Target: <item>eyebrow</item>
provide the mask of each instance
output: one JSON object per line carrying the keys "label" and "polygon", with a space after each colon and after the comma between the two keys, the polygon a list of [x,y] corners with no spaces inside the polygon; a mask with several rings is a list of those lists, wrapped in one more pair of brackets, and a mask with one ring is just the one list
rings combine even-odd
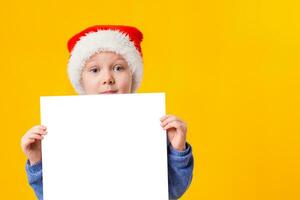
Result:
{"label": "eyebrow", "polygon": [[127,63],[124,59],[120,58],[119,58],[115,60],[115,62],[118,61],[122,61],[126,63]]}
{"label": "eyebrow", "polygon": [[94,67],[96,63],[93,61],[89,61],[91,62],[87,62],[85,66],[86,67]]}
{"label": "eyebrow", "polygon": [[[98,64],[92,59],[90,60],[88,61],[90,62],[86,62],[86,66],[84,67],[91,68],[89,67],[94,67],[95,65],[98,66]],[[127,66],[128,64],[126,60],[125,62],[125,60],[121,58],[118,58],[111,63],[114,63],[120,61],[126,64]]]}

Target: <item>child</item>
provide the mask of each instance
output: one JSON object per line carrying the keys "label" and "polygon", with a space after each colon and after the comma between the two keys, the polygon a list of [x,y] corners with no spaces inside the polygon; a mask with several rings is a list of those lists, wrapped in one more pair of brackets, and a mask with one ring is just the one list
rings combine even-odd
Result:
{"label": "child", "polygon": [[[90,27],[73,36],[68,42],[68,49],[71,55],[68,64],[68,74],[72,84],[76,91],[80,94],[104,94],[127,93],[134,93],[139,86],[142,78],[143,65],[142,58],[142,53],[140,44],[143,38],[142,34],[137,28],[126,26],[115,26],[110,25],[106,26],[96,26]],[[161,126],[167,131],[168,145],[168,173],[169,195],[170,199],[174,199],[178,198],[184,194],[191,182],[192,178],[194,164],[191,146],[186,141],[186,136],[187,128],[186,123],[173,115],[166,115],[161,118]],[[26,132],[21,141],[22,148],[27,158],[26,171],[29,182],[39,200],[43,199],[42,163],[41,146],[41,141],[47,133],[47,128],[42,125],[37,125]]]}

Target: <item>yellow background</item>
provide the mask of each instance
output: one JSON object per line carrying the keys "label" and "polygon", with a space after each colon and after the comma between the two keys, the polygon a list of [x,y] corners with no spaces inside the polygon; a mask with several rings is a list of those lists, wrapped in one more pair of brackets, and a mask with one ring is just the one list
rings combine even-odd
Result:
{"label": "yellow background", "polygon": [[181,199],[224,200],[282,199],[286,200],[299,199],[300,170],[299,101],[300,72],[299,68],[300,38],[300,1],[253,0],[173,1],[132,1],[64,1],[52,0],[38,1],[29,0],[25,1],[6,1],[1,3],[0,14],[1,27],[0,38],[0,56],[1,60],[0,75],[0,100],[1,122],[0,155],[0,199],[35,199],[34,194],[27,182],[25,171],[25,157],[20,148],[20,138],[32,126],[40,123],[39,106],[39,95],[74,95],[75,93],[67,77],[66,64],[69,56],[66,43],[71,36],[86,27],[97,24],[124,24],[136,26],[144,33],[143,49],[145,68],[143,83],[138,92],[156,92],[165,91],[167,95],[167,112],[177,115],[188,122],[188,140],[192,144],[195,158],[194,178],[191,187]]}

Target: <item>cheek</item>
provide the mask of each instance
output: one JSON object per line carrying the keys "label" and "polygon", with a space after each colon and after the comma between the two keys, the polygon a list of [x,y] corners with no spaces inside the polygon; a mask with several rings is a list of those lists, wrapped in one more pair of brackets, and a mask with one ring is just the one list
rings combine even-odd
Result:
{"label": "cheek", "polygon": [[82,80],[82,84],[84,89],[87,93],[92,93],[96,91],[97,91],[98,85],[96,84],[98,84],[97,80],[92,78],[93,77],[83,76]]}
{"label": "cheek", "polygon": [[130,93],[131,91],[132,80],[131,75],[127,75],[123,77],[120,77],[119,81],[118,79],[118,87],[120,91],[121,92],[126,93]]}

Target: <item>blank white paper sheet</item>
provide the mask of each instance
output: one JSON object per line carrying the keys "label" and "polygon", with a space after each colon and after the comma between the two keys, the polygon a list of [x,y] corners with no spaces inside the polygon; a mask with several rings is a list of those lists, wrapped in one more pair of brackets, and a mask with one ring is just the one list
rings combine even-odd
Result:
{"label": "blank white paper sheet", "polygon": [[166,133],[160,125],[160,118],[165,115],[165,93],[143,93],[141,94],[84,95],[76,96],[40,96],[41,124],[47,126],[48,133],[42,142],[43,176],[43,186],[44,200],[121,200],[168,200],[167,138]]}

